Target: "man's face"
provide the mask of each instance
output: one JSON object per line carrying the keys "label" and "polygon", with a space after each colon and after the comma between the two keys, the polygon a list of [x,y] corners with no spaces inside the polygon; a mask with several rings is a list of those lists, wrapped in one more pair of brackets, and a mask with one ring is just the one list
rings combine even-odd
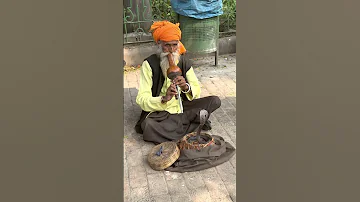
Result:
{"label": "man's face", "polygon": [[167,53],[168,52],[173,53],[178,51],[179,49],[179,42],[177,41],[172,41],[166,42],[162,41],[161,44],[161,45],[163,52]]}
{"label": "man's face", "polygon": [[168,53],[173,55],[173,63],[175,64],[177,60],[178,62],[180,58],[179,49],[179,41],[171,41],[167,42],[161,41],[159,44],[158,55],[160,59],[160,66],[162,70],[164,77],[167,77],[167,70],[169,67]]}

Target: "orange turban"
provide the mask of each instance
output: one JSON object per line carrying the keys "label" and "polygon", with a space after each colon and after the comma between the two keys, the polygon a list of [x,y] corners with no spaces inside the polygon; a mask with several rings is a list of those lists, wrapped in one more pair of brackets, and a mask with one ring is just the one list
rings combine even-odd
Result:
{"label": "orange turban", "polygon": [[152,32],[153,37],[156,43],[160,40],[160,41],[164,41],[166,42],[171,41],[175,41],[175,40],[179,41],[179,45],[180,45],[179,49],[179,53],[182,54],[186,52],[186,50],[184,46],[180,41],[181,37],[181,31],[179,27],[179,23],[174,24],[168,21],[156,21],[158,22],[154,22],[150,29],[150,32]]}

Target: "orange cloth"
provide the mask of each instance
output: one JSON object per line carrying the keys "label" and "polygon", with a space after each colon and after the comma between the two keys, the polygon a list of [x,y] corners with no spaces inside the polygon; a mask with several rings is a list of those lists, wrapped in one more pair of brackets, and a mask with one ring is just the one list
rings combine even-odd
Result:
{"label": "orange cloth", "polygon": [[150,32],[152,32],[153,37],[156,43],[160,40],[165,42],[177,40],[179,41],[179,53],[182,54],[186,52],[186,50],[184,46],[180,41],[181,37],[181,31],[179,27],[179,23],[174,24],[168,21],[156,21],[158,22],[154,22],[150,29]]}

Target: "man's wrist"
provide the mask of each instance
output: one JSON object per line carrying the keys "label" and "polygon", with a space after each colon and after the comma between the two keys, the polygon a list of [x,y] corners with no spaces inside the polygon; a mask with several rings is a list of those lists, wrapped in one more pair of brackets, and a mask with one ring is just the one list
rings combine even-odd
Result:
{"label": "man's wrist", "polygon": [[189,86],[187,85],[184,85],[184,87],[183,85],[181,89],[183,92],[188,90]]}
{"label": "man's wrist", "polygon": [[181,91],[184,93],[189,93],[191,91],[191,87],[190,84],[186,83],[186,86],[184,90]]}
{"label": "man's wrist", "polygon": [[169,101],[169,100],[168,96],[161,96],[161,103],[164,104]]}

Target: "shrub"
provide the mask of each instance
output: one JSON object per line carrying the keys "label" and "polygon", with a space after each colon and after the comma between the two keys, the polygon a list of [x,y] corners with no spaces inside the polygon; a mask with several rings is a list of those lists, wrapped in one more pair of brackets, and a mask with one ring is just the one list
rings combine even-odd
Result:
{"label": "shrub", "polygon": [[223,15],[220,16],[220,26],[219,28],[220,32],[229,31],[229,29],[236,29],[236,0],[223,0]]}
{"label": "shrub", "polygon": [[151,2],[153,18],[155,20],[167,20],[174,23],[177,21],[177,15],[172,9],[171,5],[170,0],[150,0]]}

